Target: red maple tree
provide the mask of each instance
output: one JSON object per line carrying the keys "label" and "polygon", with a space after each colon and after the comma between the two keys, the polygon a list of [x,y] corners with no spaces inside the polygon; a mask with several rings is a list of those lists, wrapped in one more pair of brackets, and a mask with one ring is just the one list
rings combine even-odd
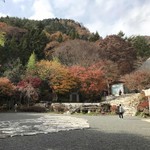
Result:
{"label": "red maple tree", "polygon": [[89,67],[75,66],[71,66],[69,69],[72,74],[76,79],[76,82],[78,83],[78,87],[82,93],[83,91],[84,93],[89,95],[101,92],[104,88],[106,86],[104,74],[101,67],[95,64],[94,64]]}

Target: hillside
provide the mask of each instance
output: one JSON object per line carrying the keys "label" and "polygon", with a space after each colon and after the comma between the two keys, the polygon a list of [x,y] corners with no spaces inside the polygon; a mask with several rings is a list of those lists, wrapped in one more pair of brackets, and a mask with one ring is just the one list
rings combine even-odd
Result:
{"label": "hillside", "polygon": [[[139,91],[149,86],[150,76],[150,72],[138,72],[137,70],[144,60],[150,57],[150,46],[147,40],[141,36],[126,38],[119,35],[109,35],[104,38],[101,38],[98,33],[92,33],[82,25],[72,20],[66,19],[47,19],[40,21],[36,21],[32,20],[6,17],[4,18],[0,18],[0,62],[1,90],[2,94],[0,94],[2,100],[1,103],[4,104],[5,98],[12,99],[12,104],[14,103],[14,99],[17,101],[21,101],[22,92],[24,93],[24,97],[22,103],[26,104],[30,98],[34,100],[44,100],[48,98],[49,101],[69,101],[69,92],[77,92],[81,97],[80,102],[89,101],[99,101],[104,96],[111,94],[110,88],[112,83],[116,83],[121,80],[129,91]],[[8,91],[5,92],[5,87],[3,83],[8,86]],[[26,96],[31,89],[31,94]],[[17,94],[21,95],[19,99]],[[33,97],[31,97],[33,92]]]}
{"label": "hillside", "polygon": [[91,42],[83,40],[76,39],[74,40],[69,40],[65,42],[62,43],[55,48],[53,48],[53,52],[51,53],[49,53],[49,57],[55,57],[59,58],[60,61],[64,64],[68,66],[75,65],[87,66],[92,64],[92,63],[96,62],[100,60],[100,57],[96,54],[98,54],[98,48],[95,44],[94,42]]}
{"label": "hillside", "polygon": [[[20,58],[21,62],[25,65],[32,52],[35,51],[35,52],[37,56],[38,60],[43,59],[45,59],[45,56],[44,49],[48,47],[48,45],[51,45],[51,42],[59,43],[58,44],[71,39],[78,39],[87,40],[91,38],[89,37],[95,35],[91,33],[90,33],[88,29],[76,22],[72,20],[62,19],[46,19],[42,21],[37,21],[25,19],[21,19],[13,17],[2,17],[0,20],[1,45],[5,45],[3,47],[0,47],[1,51],[0,52],[2,54],[0,60],[0,64],[3,64],[8,63],[9,60],[16,60],[14,59]],[[2,39],[2,34],[5,35]],[[3,42],[5,38],[5,44]]]}
{"label": "hillside", "polygon": [[129,73],[134,70],[134,63],[136,60],[136,51],[134,47],[128,42],[116,35],[109,35],[111,36],[107,36],[105,39],[99,40],[96,43],[97,47],[98,45],[99,51],[98,55],[99,53],[100,58],[107,59],[111,60],[112,61],[118,65],[118,69],[120,70],[120,74],[124,74]]}
{"label": "hillside", "polygon": [[[80,65],[87,66],[93,63],[103,60],[109,60],[118,66],[119,74],[122,75],[129,73],[136,69],[138,63],[143,61],[150,56],[149,54],[150,49],[148,43],[149,36],[145,36],[146,40],[143,40],[143,38],[136,37],[127,39],[124,39],[118,35],[109,35],[103,39],[100,37],[98,33],[92,33],[85,27],[79,23],[69,19],[57,19],[59,18],[51,19],[45,19],[41,21],[36,21],[27,19],[23,19],[12,17],[2,17],[0,20],[0,45],[1,43],[0,52],[0,64],[4,65],[10,63],[10,62],[19,58],[22,64],[25,65],[33,51],[34,51],[37,57],[37,60],[46,59],[50,60],[54,57],[58,57],[61,62],[66,65],[72,65],[76,64]],[[141,49],[140,44],[142,42],[143,46]]]}

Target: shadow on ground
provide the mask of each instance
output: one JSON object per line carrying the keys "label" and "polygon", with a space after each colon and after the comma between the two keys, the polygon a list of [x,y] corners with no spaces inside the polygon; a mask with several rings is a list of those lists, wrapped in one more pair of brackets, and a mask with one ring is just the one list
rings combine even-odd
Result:
{"label": "shadow on ground", "polygon": [[44,134],[40,134],[32,136],[21,136],[11,137],[13,138],[0,139],[0,150],[146,150],[150,149],[150,137],[143,137],[139,135],[128,134],[124,133],[107,133],[91,129],[86,129],[84,130],[77,130],[60,132],[56,133]]}

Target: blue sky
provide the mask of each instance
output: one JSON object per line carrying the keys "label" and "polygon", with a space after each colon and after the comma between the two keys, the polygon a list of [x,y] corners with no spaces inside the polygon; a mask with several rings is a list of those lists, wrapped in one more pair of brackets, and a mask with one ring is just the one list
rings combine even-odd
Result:
{"label": "blue sky", "polygon": [[31,19],[40,20],[48,18],[59,18],[72,19],[82,24],[86,27],[92,32],[98,31],[99,34],[104,37],[111,34],[117,34],[121,29],[127,36],[136,35],[150,35],[150,0],[5,0],[5,4],[2,0],[0,0],[0,16],[10,16],[22,18],[27,18]]}

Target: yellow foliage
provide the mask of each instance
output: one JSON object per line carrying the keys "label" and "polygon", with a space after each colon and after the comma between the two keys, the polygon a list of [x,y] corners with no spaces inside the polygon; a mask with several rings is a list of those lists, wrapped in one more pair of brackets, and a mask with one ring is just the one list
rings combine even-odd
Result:
{"label": "yellow foliage", "polygon": [[56,59],[55,59],[52,61],[43,60],[38,63],[37,64],[37,71],[39,76],[43,79],[48,79],[51,86],[51,88],[53,88],[54,89],[56,93],[62,93],[69,92],[69,90],[76,86],[76,84],[75,80],[71,74],[70,74],[68,69],[64,66]]}

